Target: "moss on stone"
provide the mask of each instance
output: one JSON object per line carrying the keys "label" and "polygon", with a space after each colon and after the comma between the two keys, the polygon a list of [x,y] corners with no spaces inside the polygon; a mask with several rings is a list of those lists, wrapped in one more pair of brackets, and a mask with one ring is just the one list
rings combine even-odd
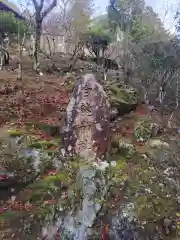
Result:
{"label": "moss on stone", "polygon": [[27,146],[30,148],[33,148],[42,149],[40,148],[44,149],[48,149],[52,147],[58,147],[59,145],[60,144],[55,141],[51,140],[41,140],[37,139],[35,140]]}
{"label": "moss on stone", "polygon": [[119,154],[117,155],[122,156],[126,158],[130,158],[135,154],[136,150],[135,146],[132,143],[131,145],[131,140],[118,135],[114,135],[113,137],[112,135],[111,144],[111,150],[113,154]]}
{"label": "moss on stone", "polygon": [[117,108],[118,108],[120,115],[121,113],[123,114],[130,111],[137,103],[138,97],[135,90],[131,87],[125,88],[119,84],[115,83],[107,86],[105,88],[106,91],[110,100],[111,106]]}
{"label": "moss on stone", "polygon": [[165,217],[174,217],[176,212],[177,206],[175,197],[172,190],[165,184],[163,184],[163,179],[160,177],[158,177],[158,173],[156,171],[153,167],[149,167],[145,168],[145,167],[139,165],[133,169],[131,176],[129,176],[127,185],[124,193],[134,205],[133,211],[136,217],[147,229],[152,227],[152,223],[154,229],[161,220]]}
{"label": "moss on stone", "polygon": [[10,129],[6,131],[8,132],[6,133],[8,133],[10,137],[19,137],[25,134],[25,132],[19,129]]}
{"label": "moss on stone", "polygon": [[139,120],[134,129],[134,135],[137,141],[142,142],[147,141],[152,135],[153,123],[151,119],[143,119]]}
{"label": "moss on stone", "polygon": [[107,91],[111,99],[115,100],[120,103],[133,104],[131,103],[136,104],[137,102],[137,95],[134,89],[130,87],[126,88],[125,88],[119,84],[114,84],[107,86]]}
{"label": "moss on stone", "polygon": [[47,176],[42,179],[37,180],[35,183],[31,184],[28,188],[30,190],[30,194],[26,197],[26,201],[28,200],[32,202],[37,202],[35,201],[39,200],[43,199],[49,195],[49,196],[53,196],[51,195],[56,193],[57,187],[59,187],[59,189],[66,187],[67,187],[72,184],[73,179],[72,181],[71,175],[72,174],[65,170],[64,171],[58,172],[56,175],[52,176]]}
{"label": "moss on stone", "polygon": [[33,125],[40,130],[51,136],[56,137],[54,136],[59,136],[60,132],[60,126],[58,125],[47,124],[41,123],[34,123]]}
{"label": "moss on stone", "polygon": [[161,147],[165,148],[169,148],[169,144],[168,143],[163,141],[159,139],[151,139],[146,143],[148,144],[150,148],[163,148]]}

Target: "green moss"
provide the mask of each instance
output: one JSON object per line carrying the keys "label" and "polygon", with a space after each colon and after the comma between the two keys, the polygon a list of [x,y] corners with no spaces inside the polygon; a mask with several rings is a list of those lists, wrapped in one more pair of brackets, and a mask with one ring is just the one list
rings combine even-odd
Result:
{"label": "green moss", "polygon": [[153,193],[152,194],[148,194],[145,196],[138,196],[135,200],[135,208],[134,210],[138,219],[141,221],[145,221],[149,222],[154,221],[158,222],[159,221],[164,217],[168,217],[176,214],[176,205],[171,198],[167,198],[164,194],[164,196],[160,196]]}
{"label": "green moss", "polygon": [[23,211],[19,212],[21,211],[7,211],[9,212],[1,213],[0,217],[0,221],[3,221],[1,220],[6,221],[10,221],[16,219],[18,217],[23,217],[24,212]]}
{"label": "green moss", "polygon": [[136,125],[134,129],[134,135],[137,141],[141,141],[142,142],[146,141],[152,136],[152,132],[153,124],[151,120],[149,119],[143,119],[139,121]]}
{"label": "green moss", "polygon": [[129,176],[125,173],[124,172],[125,167],[126,169],[127,164],[123,158],[120,158],[120,160],[117,160],[116,165],[107,170],[106,173],[109,177],[110,181],[112,182],[114,186],[117,186],[123,182],[128,180]]}
{"label": "green moss", "polygon": [[124,104],[136,104],[137,102],[137,95],[134,89],[130,88],[130,87],[126,89],[124,88],[119,84],[111,84],[113,85],[106,86],[106,90],[111,102],[118,105],[123,103]]}
{"label": "green moss", "polygon": [[163,178],[158,177],[158,174],[154,168],[146,168],[140,165],[133,168],[131,174],[128,179],[124,193],[128,197],[130,201],[134,203],[134,207],[133,211],[137,219],[141,222],[146,223],[145,227],[148,233],[151,229],[155,229],[157,223],[158,223],[165,217],[170,217],[168,216],[174,217],[176,212],[177,206],[175,196],[172,189],[165,184],[163,184]]}
{"label": "green moss", "polygon": [[59,136],[59,131],[60,127],[59,125],[55,125],[40,123],[35,123],[32,125],[37,128],[49,135],[55,137],[55,136]]}
{"label": "green moss", "polygon": [[120,136],[116,135],[113,135],[111,138],[111,148],[118,148],[119,146],[119,144]]}
{"label": "green moss", "polygon": [[8,133],[10,137],[19,137],[23,135],[24,135],[24,131],[17,129],[10,129],[6,132]]}
{"label": "green moss", "polygon": [[62,171],[53,176],[46,176],[45,178],[37,180],[35,183],[32,184],[27,188],[31,190],[29,195],[28,195],[26,200],[33,202],[39,201],[44,199],[48,197],[46,196],[50,196],[52,197],[56,192],[58,188],[61,189],[61,187],[67,187],[71,185],[72,183],[72,179],[70,175],[71,174],[67,172],[69,171]]}
{"label": "green moss", "polygon": [[52,156],[54,154],[54,150],[45,150],[48,155],[48,156]]}
{"label": "green moss", "polygon": [[50,140],[52,141],[46,140],[40,140],[36,139],[36,140],[28,145],[28,147],[33,148],[42,149],[40,148],[47,149],[53,147],[58,147],[59,145],[56,141]]}
{"label": "green moss", "polygon": [[120,141],[119,142],[119,153],[123,156],[127,158],[130,158],[135,154],[136,150],[133,144],[128,143],[122,140]]}
{"label": "green moss", "polygon": [[135,154],[136,150],[134,145],[132,143],[131,145],[131,140],[129,139],[123,138],[122,136],[114,135],[113,137],[112,135],[111,144],[111,150],[113,154],[119,154],[117,155],[122,156],[126,158],[130,158]]}
{"label": "green moss", "polygon": [[116,170],[114,171],[119,170],[125,169],[123,168],[127,165],[126,164],[125,160],[121,158],[121,159],[117,161],[115,167],[114,165],[113,170]]}

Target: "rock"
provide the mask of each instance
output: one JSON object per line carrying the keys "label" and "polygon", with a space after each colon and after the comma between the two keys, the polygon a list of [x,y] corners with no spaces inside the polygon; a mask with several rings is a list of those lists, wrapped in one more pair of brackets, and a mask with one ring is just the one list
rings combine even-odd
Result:
{"label": "rock", "polygon": [[62,141],[63,142],[65,155],[70,156],[77,154],[84,158],[88,160],[98,158],[104,158],[105,155],[108,149],[109,141],[109,119],[110,115],[109,104],[107,95],[100,84],[96,81],[95,77],[91,74],[87,74],[80,78],[75,87],[66,110],[63,132]]}
{"label": "rock", "polygon": [[128,158],[133,156],[136,151],[136,150],[133,144],[128,143],[122,140],[119,140],[119,149],[120,153],[124,153],[124,156]]}
{"label": "rock", "polygon": [[171,231],[172,224],[172,220],[168,218],[165,218],[163,224],[166,234],[167,234],[168,236]]}
{"label": "rock", "polygon": [[76,240],[82,240],[86,239],[85,236],[87,237],[88,233],[88,229],[91,228],[96,218],[97,214],[101,208],[102,203],[101,202],[104,198],[107,193],[108,187],[106,184],[105,178],[103,177],[103,173],[97,168],[91,168],[83,167],[83,163],[82,165],[77,173],[76,178],[77,185],[80,186],[81,192],[81,199],[78,207],[76,211],[72,213],[71,211],[65,213],[63,216],[61,214],[56,220],[54,224],[53,220],[50,225],[46,225],[42,230],[42,234],[45,239],[49,240],[53,240],[58,230],[60,235],[68,239]]}
{"label": "rock", "polygon": [[157,148],[160,147],[158,148],[164,147],[165,148],[169,148],[169,144],[160,140],[161,139],[152,139],[150,140],[149,141],[149,146],[152,148]]}
{"label": "rock", "polygon": [[152,137],[156,137],[161,131],[161,126],[160,125],[156,123],[152,123],[151,126],[151,131],[152,131],[151,135]]}
{"label": "rock", "polygon": [[128,216],[130,215],[123,211],[114,216],[111,216],[110,226],[109,237],[108,239],[111,240],[142,240],[147,239],[144,232],[143,231],[138,225],[136,221],[133,216]]}
{"label": "rock", "polygon": [[153,120],[150,119],[143,119],[139,121],[136,125],[134,129],[134,135],[137,141],[139,142],[143,142],[147,141],[150,137],[155,137],[159,134],[160,130],[160,126],[157,124],[151,121]]}
{"label": "rock", "polygon": [[137,92],[133,88],[128,86],[127,88],[123,87],[121,84],[113,83],[115,84],[110,84],[105,87],[106,90],[110,100],[111,108],[112,110],[113,108],[113,116],[114,118],[114,114],[117,110],[117,116],[122,116],[125,114],[130,112],[135,109],[138,103],[138,97]]}
{"label": "rock", "polygon": [[0,187],[3,188],[10,187],[17,183],[16,179],[14,174],[9,172],[3,167],[1,165],[0,170]]}
{"label": "rock", "polygon": [[[61,151],[63,155],[69,157],[77,155],[83,158],[78,160],[79,166],[78,170],[76,172],[76,182],[77,186],[80,186],[80,193],[81,199],[79,199],[79,204],[74,212],[72,209],[66,212],[63,216],[58,216],[54,224],[53,220],[49,226],[44,226],[42,236],[49,240],[54,238],[58,230],[60,235],[68,239],[72,239],[85,240],[88,234],[88,229],[92,227],[98,213],[102,206],[102,202],[108,190],[108,185],[104,176],[104,170],[108,167],[108,163],[104,161],[96,161],[105,155],[108,149],[109,139],[109,104],[107,96],[102,87],[95,79],[93,75],[87,74],[78,81],[73,92],[69,103],[67,107],[64,128],[64,133],[62,137],[62,140],[64,147]],[[88,162],[88,164],[83,165]]]}
{"label": "rock", "polygon": [[135,154],[136,150],[135,146],[126,139],[122,138],[122,137],[117,135],[116,137],[116,135],[112,137],[111,142],[111,153],[113,154],[117,154],[117,153],[121,156],[125,157],[126,158],[130,158]]}

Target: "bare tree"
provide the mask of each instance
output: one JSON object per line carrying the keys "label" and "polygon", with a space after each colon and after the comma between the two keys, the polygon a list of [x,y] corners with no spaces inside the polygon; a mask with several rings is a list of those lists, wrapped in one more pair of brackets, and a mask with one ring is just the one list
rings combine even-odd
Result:
{"label": "bare tree", "polygon": [[58,3],[57,10],[53,15],[50,14],[46,22],[44,22],[44,26],[43,27],[47,33],[52,34],[50,35],[58,36],[62,37],[62,43],[61,41],[62,49],[66,44],[68,45],[68,49],[70,49],[69,53],[72,53],[72,55],[70,63],[68,70],[72,70],[76,63],[78,58],[81,54],[83,50],[84,46],[84,42],[82,41],[82,37],[84,33],[88,30],[90,22],[91,22],[92,8],[92,0],[62,0]]}
{"label": "bare tree", "polygon": [[40,49],[40,40],[42,32],[42,25],[43,21],[47,16],[53,9],[53,8],[57,6],[57,0],[52,0],[52,2],[50,3],[47,4],[49,5],[45,8],[47,9],[43,9],[45,5],[45,0],[40,0],[40,3],[37,2],[37,0],[32,0],[35,10],[35,23],[36,21],[35,30],[35,37],[34,60],[34,70],[38,73],[40,73],[39,53]]}
{"label": "bare tree", "polygon": [[71,20],[70,32],[68,43],[71,45],[73,50],[71,59],[71,63],[69,69],[69,71],[73,69],[79,57],[83,54],[85,42],[83,41],[83,37],[89,28],[91,22],[91,18],[93,11],[93,1],[91,0],[74,0],[74,1],[71,8],[69,12]]}
{"label": "bare tree", "polygon": [[[54,10],[53,13],[49,15],[45,21],[43,23],[43,28],[46,34],[46,38],[48,47],[49,49],[50,55],[50,57],[54,51],[54,53],[56,52],[57,42],[54,40],[57,38],[59,39],[58,44],[59,45],[61,45],[61,52],[65,52],[65,42],[69,35],[71,23],[71,19],[69,13],[69,9],[71,5],[73,2],[73,0],[61,0],[58,4],[55,12]],[[52,45],[53,43],[53,47]]]}

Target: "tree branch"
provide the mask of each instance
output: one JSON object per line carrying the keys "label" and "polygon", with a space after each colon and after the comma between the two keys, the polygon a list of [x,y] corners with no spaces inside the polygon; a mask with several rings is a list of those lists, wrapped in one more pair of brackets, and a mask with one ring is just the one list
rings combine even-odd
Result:
{"label": "tree branch", "polygon": [[[44,11],[41,15],[41,19],[43,20],[52,10],[57,4],[57,0],[53,0],[53,1],[45,11],[44,9]],[[32,0],[34,1],[36,0]]]}
{"label": "tree branch", "polygon": [[36,0],[32,0],[33,3],[36,11],[40,8],[37,7],[39,7],[37,1]]}
{"label": "tree branch", "polygon": [[41,0],[39,7],[39,8],[40,13],[42,9],[44,4],[44,0]]}

